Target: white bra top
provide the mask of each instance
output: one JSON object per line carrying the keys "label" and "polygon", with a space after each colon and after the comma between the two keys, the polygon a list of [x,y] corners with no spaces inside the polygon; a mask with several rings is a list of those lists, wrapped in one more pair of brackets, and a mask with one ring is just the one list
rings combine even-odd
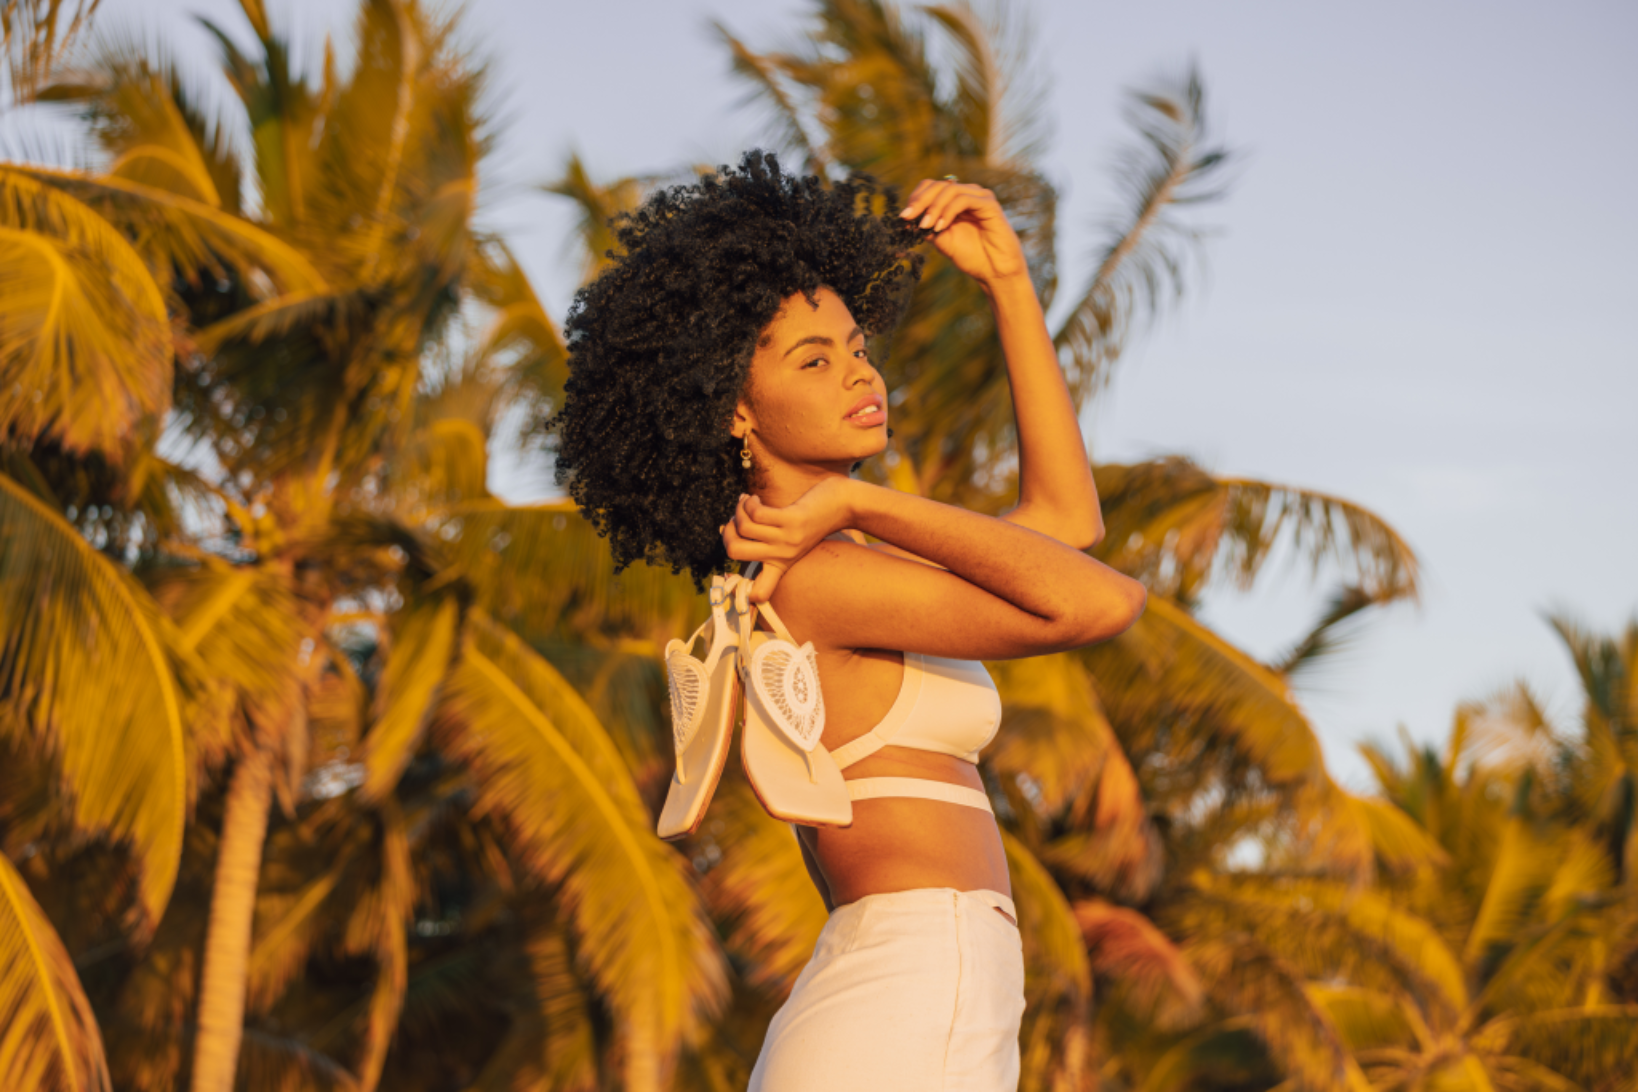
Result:
{"label": "white bra top", "polygon": [[[885,717],[869,731],[830,753],[842,770],[889,745],[945,754],[976,764],[981,750],[996,736],[1003,709],[998,692],[982,662],[944,658],[906,651],[900,691]],[[991,810],[987,796],[976,789],[922,778],[886,777],[848,780],[850,797],[854,800],[905,796],[933,799]]]}

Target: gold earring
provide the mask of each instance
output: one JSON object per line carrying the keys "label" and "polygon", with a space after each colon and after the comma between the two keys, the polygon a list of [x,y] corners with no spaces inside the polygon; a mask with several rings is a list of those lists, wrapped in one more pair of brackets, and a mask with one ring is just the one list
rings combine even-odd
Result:
{"label": "gold earring", "polygon": [[744,446],[740,454],[741,458],[742,468],[746,469],[750,469],[752,465],[752,452],[750,448],[747,436],[744,442]]}

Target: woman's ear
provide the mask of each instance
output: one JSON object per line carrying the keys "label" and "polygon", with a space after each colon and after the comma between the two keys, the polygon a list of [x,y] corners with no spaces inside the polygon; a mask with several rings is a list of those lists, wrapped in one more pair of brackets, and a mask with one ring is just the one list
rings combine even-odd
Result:
{"label": "woman's ear", "polygon": [[730,431],[736,439],[744,439],[754,428],[754,419],[748,401],[742,396],[736,404]]}

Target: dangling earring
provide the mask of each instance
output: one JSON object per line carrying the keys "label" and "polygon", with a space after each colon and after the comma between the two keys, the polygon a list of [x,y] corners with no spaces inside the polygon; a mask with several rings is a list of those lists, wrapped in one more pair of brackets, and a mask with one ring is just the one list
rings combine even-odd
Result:
{"label": "dangling earring", "polygon": [[749,446],[748,434],[744,441],[744,446],[740,454],[742,467],[747,470],[751,468],[752,464],[752,452]]}

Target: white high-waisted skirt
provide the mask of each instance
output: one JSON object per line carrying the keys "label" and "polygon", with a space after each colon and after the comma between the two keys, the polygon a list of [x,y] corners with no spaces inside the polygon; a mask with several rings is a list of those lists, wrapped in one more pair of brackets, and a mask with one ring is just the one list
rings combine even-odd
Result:
{"label": "white high-waisted skirt", "polygon": [[747,1092],[839,1092],[850,1088],[899,1092],[1015,1092],[1019,1076],[1019,1029],[1025,1005],[1022,948],[1017,928],[994,909],[999,906],[1016,916],[1010,900],[996,892],[930,888],[867,896],[833,911],[787,1001],[772,1020]]}

